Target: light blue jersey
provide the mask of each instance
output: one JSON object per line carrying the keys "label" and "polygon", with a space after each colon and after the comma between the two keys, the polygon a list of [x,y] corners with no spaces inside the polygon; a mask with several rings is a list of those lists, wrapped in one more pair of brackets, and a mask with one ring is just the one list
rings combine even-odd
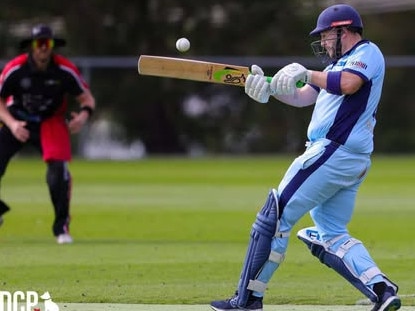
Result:
{"label": "light blue jersey", "polygon": [[[372,285],[384,280],[383,275],[361,242],[353,238],[349,233],[347,227],[353,214],[357,192],[371,166],[371,154],[373,150],[373,132],[376,122],[375,116],[381,95],[385,70],[384,58],[376,45],[366,40],[362,40],[336,62],[326,68],[325,71],[346,71],[359,75],[364,81],[362,87],[353,95],[336,95],[320,89],[308,130],[309,142],[304,153],[295,159],[286,172],[277,189],[279,210],[282,211],[279,226],[279,232],[290,232],[295,224],[308,212],[315,225],[315,229],[328,253],[335,254],[336,262],[349,267],[344,270],[340,266],[336,271],[341,273],[359,289],[373,299],[377,299],[372,290]],[[256,279],[266,285],[281,262],[268,262],[262,268]],[[271,243],[271,251],[277,254],[285,254],[289,237],[275,236]],[[344,256],[336,257],[345,244],[350,244]],[[255,295],[259,297],[263,294],[258,290]],[[323,257],[319,259],[324,262]]]}
{"label": "light blue jersey", "polygon": [[365,82],[359,91],[351,95],[338,95],[329,93],[327,90],[320,90],[308,129],[308,137],[311,142],[324,138],[331,140],[346,147],[350,150],[357,153],[371,153],[373,150],[373,132],[376,122],[375,116],[381,95],[385,71],[385,64],[383,56],[378,47],[373,43],[366,40],[362,40],[353,47],[349,52],[344,55],[335,63],[325,68],[325,71],[346,71],[359,75]]}
{"label": "light blue jersey", "polygon": [[[327,7],[319,16],[316,27],[310,34],[321,38],[312,43],[314,54],[326,58],[331,57],[334,62],[325,68],[327,83],[323,83],[317,71],[315,81],[319,86],[309,83],[307,87],[288,96],[274,96],[287,104],[297,107],[307,106],[316,100],[307,133],[308,141],[304,152],[294,159],[276,188],[271,189],[252,226],[249,242],[236,293],[231,299],[212,302],[211,307],[217,311],[246,310],[263,310],[262,298],[274,273],[284,261],[291,233],[294,227],[303,216],[309,214],[314,225],[298,231],[297,236],[320,262],[332,269],[363,294],[374,304],[372,311],[387,311],[398,310],[401,305],[397,286],[380,270],[361,240],[352,236],[348,229],[355,207],[357,193],[371,166],[371,156],[374,149],[374,131],[376,123],[376,115],[382,92],[385,72],[385,62],[381,51],[374,43],[362,39],[363,24],[359,14],[354,8],[344,4]],[[276,84],[277,91],[290,88],[286,85],[310,72],[294,63],[284,67],[274,76],[272,84]],[[261,103],[270,88],[266,83],[261,72],[253,68],[257,75],[252,82],[253,88],[248,88],[247,94]],[[350,83],[354,93],[347,95],[341,93],[346,89],[344,83]],[[330,53],[331,49],[336,49],[335,53]],[[284,286],[284,282],[279,282],[279,286]],[[316,89],[316,94],[309,88]]]}

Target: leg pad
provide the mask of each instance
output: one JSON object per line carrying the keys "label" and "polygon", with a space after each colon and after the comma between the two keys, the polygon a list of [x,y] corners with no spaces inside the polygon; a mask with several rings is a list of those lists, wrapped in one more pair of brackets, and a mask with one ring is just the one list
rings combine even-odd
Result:
{"label": "leg pad", "polygon": [[278,198],[276,190],[272,189],[269,194],[266,202],[261,210],[257,215],[256,219],[252,227],[248,248],[238,287],[238,299],[237,303],[239,307],[245,307],[252,291],[257,291],[261,292],[265,291],[267,284],[257,280],[257,276],[260,272],[265,264],[270,258],[277,259],[279,255],[271,251],[271,247],[272,239],[277,235],[279,219]]}
{"label": "leg pad", "polygon": [[[361,267],[358,260],[352,262],[345,257],[350,252],[355,252],[356,256],[354,256],[357,260],[361,258],[368,258],[367,251],[359,240],[353,238],[346,234],[333,239],[327,243],[322,242],[316,227],[310,227],[301,230],[297,233],[297,237],[305,243],[313,255],[317,257],[320,261],[337,272],[373,302],[377,302],[379,298],[377,294],[373,291],[372,286],[368,285],[375,276],[383,275],[376,265],[373,264],[370,268],[365,268],[362,263]],[[333,246],[339,244],[340,244],[335,252],[331,250]]]}

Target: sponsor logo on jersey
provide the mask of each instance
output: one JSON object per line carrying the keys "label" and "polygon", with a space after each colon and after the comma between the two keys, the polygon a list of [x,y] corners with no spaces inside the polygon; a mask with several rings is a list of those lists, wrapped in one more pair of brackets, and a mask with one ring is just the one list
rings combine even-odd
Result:
{"label": "sponsor logo on jersey", "polygon": [[353,61],[349,64],[353,67],[355,67],[363,69],[367,69],[368,65],[365,63],[361,61]]}

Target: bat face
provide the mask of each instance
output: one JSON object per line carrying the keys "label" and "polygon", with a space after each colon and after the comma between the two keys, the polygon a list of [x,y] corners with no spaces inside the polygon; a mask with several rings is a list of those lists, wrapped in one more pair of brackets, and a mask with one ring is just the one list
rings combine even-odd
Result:
{"label": "bat face", "polygon": [[238,86],[244,86],[248,75],[249,75],[249,67],[239,66],[209,62],[187,59],[166,57],[146,55],[141,55],[138,61],[138,72],[142,75],[146,75],[182,79],[206,82],[215,83]]}

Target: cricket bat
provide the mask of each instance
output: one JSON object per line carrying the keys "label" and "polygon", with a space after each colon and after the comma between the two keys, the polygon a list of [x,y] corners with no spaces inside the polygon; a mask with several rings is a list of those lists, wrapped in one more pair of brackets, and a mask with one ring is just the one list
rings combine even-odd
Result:
{"label": "cricket bat", "polygon": [[[250,72],[249,67],[203,61],[188,59],[147,55],[140,55],[138,62],[138,73],[142,75],[156,76],[189,80],[239,86],[244,87],[246,79]],[[270,82],[272,78],[271,77],[267,77],[268,82]]]}

